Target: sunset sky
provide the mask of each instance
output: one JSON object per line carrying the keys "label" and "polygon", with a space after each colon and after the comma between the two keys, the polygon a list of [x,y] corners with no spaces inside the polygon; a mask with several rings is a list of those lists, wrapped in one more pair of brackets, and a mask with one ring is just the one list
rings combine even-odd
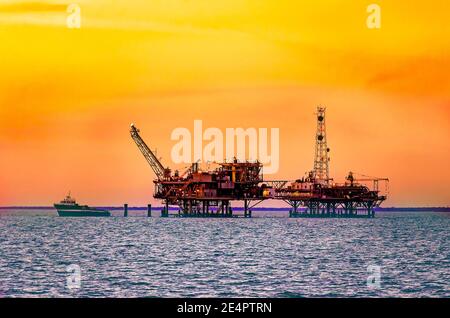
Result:
{"label": "sunset sky", "polygon": [[[267,179],[292,179],[300,177],[313,166],[315,123],[314,111],[318,104],[326,105],[328,141],[331,151],[330,174],[337,181],[342,181],[349,170],[371,175],[390,178],[390,196],[384,206],[450,206],[450,121],[450,8],[446,0],[410,0],[298,1],[276,0],[154,0],[0,1],[0,205],[49,205],[61,199],[70,189],[79,202],[95,205],[139,205],[157,202],[152,199],[154,175],[129,135],[129,125],[134,122],[151,148],[156,148],[166,166],[184,169],[171,163],[170,152],[175,142],[170,140],[171,131],[179,126],[193,129],[193,119],[202,119],[204,127],[280,128],[280,171]],[[373,2],[381,6],[381,29],[368,29],[366,7]],[[67,6],[74,2],[81,8],[81,29],[67,28]]]}

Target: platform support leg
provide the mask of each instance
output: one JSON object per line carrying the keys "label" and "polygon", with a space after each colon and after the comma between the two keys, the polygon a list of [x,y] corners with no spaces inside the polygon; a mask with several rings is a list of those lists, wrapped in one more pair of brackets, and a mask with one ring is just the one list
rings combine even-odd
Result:
{"label": "platform support leg", "polygon": [[152,215],[152,208],[151,204],[148,204],[147,211],[147,217],[151,217]]}
{"label": "platform support leg", "polygon": [[161,216],[164,217],[168,217],[168,213],[169,207],[168,201],[165,202],[165,207],[163,207],[162,214]]}

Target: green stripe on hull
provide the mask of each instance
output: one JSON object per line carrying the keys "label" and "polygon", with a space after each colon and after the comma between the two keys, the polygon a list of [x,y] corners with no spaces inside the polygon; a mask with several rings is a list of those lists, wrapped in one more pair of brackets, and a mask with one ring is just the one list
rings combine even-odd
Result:
{"label": "green stripe on hull", "polygon": [[58,210],[58,215],[62,217],[109,217],[111,212],[107,211],[92,211],[84,210],[86,211],[78,210]]}

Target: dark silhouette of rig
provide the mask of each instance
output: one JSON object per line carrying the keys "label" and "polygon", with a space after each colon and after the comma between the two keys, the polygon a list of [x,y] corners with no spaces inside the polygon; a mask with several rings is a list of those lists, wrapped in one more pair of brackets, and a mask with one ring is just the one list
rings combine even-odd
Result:
{"label": "dark silhouette of rig", "polygon": [[173,174],[170,168],[165,168],[141,137],[137,128],[132,123],[130,132],[133,139],[153,170],[157,178],[153,181],[155,186],[154,198],[161,199],[164,205],[160,216],[169,217],[169,205],[175,205],[180,208],[176,216],[191,217],[233,217],[232,201],[244,201],[244,217],[251,217],[253,207],[266,200],[272,199],[284,201],[291,206],[289,217],[306,217],[310,218],[319,217],[374,217],[376,208],[387,198],[386,194],[381,194],[380,183],[384,183],[387,194],[389,179],[364,176],[357,178],[355,173],[350,172],[343,184],[335,183],[329,176],[329,154],[330,150],[327,145],[325,118],[325,107],[319,106],[317,110],[317,124],[314,169],[304,177],[295,181],[283,180],[264,180],[261,162],[240,162],[235,158],[230,162],[219,163],[217,169],[205,171],[200,170],[198,162],[192,164],[182,175],[176,170]]}

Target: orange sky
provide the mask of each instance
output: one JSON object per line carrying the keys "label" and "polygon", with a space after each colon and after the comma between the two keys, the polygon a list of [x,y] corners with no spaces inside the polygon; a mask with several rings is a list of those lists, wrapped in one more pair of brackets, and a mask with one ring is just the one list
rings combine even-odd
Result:
{"label": "orange sky", "polygon": [[[66,28],[66,6],[74,1],[0,1],[0,205],[49,205],[60,199],[70,190],[80,202],[99,205],[151,203],[153,173],[129,136],[129,123],[134,122],[142,131],[142,136],[163,158],[164,164],[170,166],[171,132],[176,127],[192,128],[194,119],[202,119],[205,127],[280,127],[280,171],[272,179],[296,179],[312,168],[315,126],[314,109],[319,103],[327,106],[328,143],[331,149],[331,175],[340,182],[349,170],[391,178],[390,197],[384,206],[418,206],[450,205],[449,137],[450,93],[450,29],[448,1],[361,1],[319,0],[315,1],[159,0],[114,1],[100,0],[77,1],[81,9],[81,29]],[[379,4],[382,11],[381,29],[366,28],[366,8],[371,3]]]}

